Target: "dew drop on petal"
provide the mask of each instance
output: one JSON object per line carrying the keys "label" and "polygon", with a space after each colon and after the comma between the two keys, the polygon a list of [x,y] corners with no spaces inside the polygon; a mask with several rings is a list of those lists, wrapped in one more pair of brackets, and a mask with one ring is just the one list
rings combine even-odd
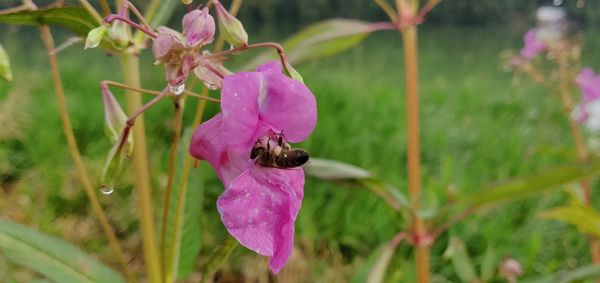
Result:
{"label": "dew drop on petal", "polygon": [[206,87],[211,90],[215,90],[218,89],[218,86],[215,84],[207,82],[203,82]]}
{"label": "dew drop on petal", "polygon": [[172,93],[176,95],[179,95],[183,93],[185,89],[185,83],[182,83],[182,84],[175,86],[170,85],[168,86],[168,90]]}
{"label": "dew drop on petal", "polygon": [[105,195],[109,195],[113,193],[114,191],[114,187],[112,186],[105,186],[100,189],[100,192]]}

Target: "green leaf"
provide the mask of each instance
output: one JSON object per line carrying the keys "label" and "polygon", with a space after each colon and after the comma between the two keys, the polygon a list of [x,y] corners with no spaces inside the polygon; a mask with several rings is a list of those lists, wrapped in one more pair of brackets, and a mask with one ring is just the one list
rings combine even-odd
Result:
{"label": "green leaf", "polygon": [[548,169],[535,175],[517,178],[497,186],[459,197],[456,203],[439,211],[438,216],[448,220],[448,216],[455,217],[467,211],[473,212],[478,210],[485,209],[513,201],[519,199],[535,196],[548,191],[559,188],[562,185],[568,184],[590,176],[598,175],[600,172],[600,161],[596,161],[586,164],[579,163]]}
{"label": "green leaf", "polygon": [[362,179],[371,178],[372,174],[366,170],[356,166],[349,164],[337,161],[310,157],[310,163],[304,167],[306,173],[309,175],[319,179],[336,181],[334,180],[343,180]]}
{"label": "green leaf", "polygon": [[571,270],[565,270],[554,273],[550,275],[546,275],[538,278],[524,280],[519,282],[528,283],[563,283],[578,282],[582,280],[600,278],[600,266],[591,264]]}
{"label": "green leaf", "polygon": [[71,282],[83,283],[88,282],[103,282],[116,283],[125,281],[119,274],[86,254],[78,248],[60,239],[35,231],[16,223],[0,220],[0,250],[4,254],[11,260],[18,264],[28,267],[42,274],[52,280],[56,282],[66,283]]}
{"label": "green leaf", "polygon": [[179,193],[183,188],[179,184],[183,183],[182,169],[184,165],[184,158],[188,155],[189,143],[191,140],[192,129],[187,129],[184,134],[179,148],[178,161],[175,171],[175,180],[180,180],[175,182],[172,196],[169,208],[169,212],[166,241],[168,250],[172,241],[174,229],[179,229],[178,233],[179,237],[176,241],[175,253],[173,265],[177,273],[177,278],[181,280],[195,270],[197,260],[201,246],[201,209],[199,206],[202,202],[204,188],[201,175],[199,170],[192,170],[189,177],[187,188],[185,189],[184,206],[181,211],[183,219],[180,223],[180,227],[175,227],[176,206]]}
{"label": "green leaf", "polygon": [[457,276],[461,279],[462,282],[477,282],[481,281],[477,278],[475,268],[471,259],[467,252],[463,242],[459,239],[455,237],[451,237],[447,248],[443,256],[447,259],[451,260],[453,266]]}
{"label": "green leaf", "polygon": [[311,157],[310,162],[304,167],[306,175],[328,181],[337,181],[350,182],[367,188],[372,192],[383,198],[393,209],[400,211],[408,208],[408,200],[398,189],[376,178],[368,171],[353,165],[337,161]]}
{"label": "green leaf", "polygon": [[90,30],[100,25],[85,9],[78,7],[60,7],[62,8],[43,9],[31,11],[22,11],[0,15],[0,23],[19,25],[47,25],[64,27],[78,35],[82,36],[86,36]]}
{"label": "green leaf", "polygon": [[496,254],[495,249],[490,244],[487,248],[482,260],[481,267],[481,279],[485,282],[487,282],[491,280],[494,274],[495,268],[497,263],[496,260]]}
{"label": "green leaf", "polygon": [[386,272],[389,265],[399,243],[399,240],[391,240],[391,241],[379,247],[368,256],[365,262],[352,277],[350,283],[380,283],[384,281]]}
{"label": "green leaf", "polygon": [[[380,24],[375,24],[361,21],[345,19],[331,19],[311,25],[297,33],[283,42],[283,46],[287,58],[291,64],[298,64],[338,54],[356,45],[366,38],[372,32],[381,29]],[[273,50],[269,50],[262,53],[244,67],[243,69],[252,69],[262,63],[271,59],[274,59],[276,54]]]}
{"label": "green leaf", "polygon": [[596,237],[600,237],[600,214],[593,208],[585,205],[575,197],[572,197],[571,203],[568,205],[551,209],[540,213],[540,216],[544,218],[557,220],[563,222],[576,226],[581,233],[592,235]]}

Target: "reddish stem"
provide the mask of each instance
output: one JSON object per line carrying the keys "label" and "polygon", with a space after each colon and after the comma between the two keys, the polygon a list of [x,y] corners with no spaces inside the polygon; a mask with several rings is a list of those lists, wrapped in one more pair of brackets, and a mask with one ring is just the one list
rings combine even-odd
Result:
{"label": "reddish stem", "polygon": [[136,23],[125,17],[119,15],[113,14],[112,14],[105,17],[104,20],[105,23],[111,23],[116,20],[118,20],[124,22],[128,24],[132,27],[143,32],[149,36],[154,39],[157,38],[157,34],[150,30]]}

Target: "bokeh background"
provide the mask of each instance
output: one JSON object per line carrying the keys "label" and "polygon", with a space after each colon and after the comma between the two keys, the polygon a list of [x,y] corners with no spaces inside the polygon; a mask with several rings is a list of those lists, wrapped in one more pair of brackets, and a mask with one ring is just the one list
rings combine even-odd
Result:
{"label": "bokeh background", "polygon": [[[446,201],[449,186],[462,193],[474,192],[511,177],[530,174],[572,160],[574,154],[568,126],[557,98],[543,88],[504,70],[500,58],[503,51],[522,47],[522,34],[535,24],[534,13],[539,1],[506,0],[444,0],[419,28],[423,175],[424,201],[433,209]],[[118,266],[92,213],[66,148],[52,87],[47,58],[35,28],[0,25],[0,41],[10,55],[15,79],[11,85],[0,81],[0,218],[14,221],[67,240],[111,265]],[[312,156],[343,161],[366,169],[406,193],[406,151],[403,61],[400,35],[391,31],[375,33],[356,47],[340,55],[296,66],[318,101],[319,122],[313,135],[299,146],[310,151]],[[348,282],[373,251],[399,231],[407,220],[366,189],[350,184],[335,184],[308,178],[305,188],[305,199],[297,223],[296,246],[290,263],[276,278],[269,274],[266,260],[242,248],[236,249],[217,276],[218,282]],[[437,282],[459,282],[451,263],[442,256],[451,236],[460,238],[479,267],[485,251],[492,247],[498,261],[509,256],[523,264],[524,278],[584,265],[590,262],[587,240],[572,226],[538,218],[539,211],[566,202],[567,193],[555,193],[521,201],[468,218],[453,227],[433,245],[432,267]],[[98,183],[105,157],[111,145],[103,131],[103,109],[98,83],[104,79],[121,81],[118,59],[96,50],[83,51],[83,45],[74,45],[58,54],[71,117],[79,145],[93,180]],[[283,40],[307,25],[321,20],[339,17],[382,22],[387,18],[373,2],[365,0],[246,0],[238,14],[250,34],[250,42]],[[194,171],[202,180],[193,184],[198,211],[193,215],[199,238],[183,245],[200,248],[200,256],[187,281],[196,282],[201,265],[227,234],[215,209],[215,202],[223,187],[211,169],[203,164]],[[131,172],[127,171],[113,195],[98,195],[134,266],[140,267],[142,260]],[[151,159],[155,204],[161,203],[166,176],[172,112],[170,103],[163,101],[149,110],[145,116]],[[600,68],[600,2],[588,0],[578,9],[576,1],[564,0],[573,24],[573,32],[584,32],[583,65]],[[400,245],[388,270],[388,282],[412,282],[414,268],[411,248]],[[142,86],[154,90],[163,88],[163,68],[155,65],[148,51],[141,55]],[[43,278],[9,262],[0,253],[0,282],[30,282]],[[190,125],[196,101],[188,99],[184,125]],[[185,9],[181,4],[170,23],[178,28]],[[68,40],[71,34],[56,27],[55,36],[58,43]],[[232,68],[252,58],[252,54],[237,56]],[[212,104],[204,115],[206,120],[220,110]],[[18,0],[0,2],[0,9],[18,5]],[[147,1],[131,1],[142,8]],[[596,207],[600,207],[600,197],[595,193]],[[122,102],[122,93],[116,89],[115,93]]]}

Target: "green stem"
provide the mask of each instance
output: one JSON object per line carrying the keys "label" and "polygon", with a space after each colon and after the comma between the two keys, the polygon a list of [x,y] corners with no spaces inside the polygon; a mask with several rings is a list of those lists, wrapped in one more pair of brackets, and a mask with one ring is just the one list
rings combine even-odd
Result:
{"label": "green stem", "polygon": [[[141,114],[137,119],[135,127],[133,127],[134,143],[133,163],[135,188],[137,195],[137,207],[141,233],[143,252],[149,282],[154,283],[159,283],[162,279],[158,252],[155,235],[155,226],[152,205],[151,188],[148,164],[149,164],[147,152],[145,129],[143,116]],[[125,84],[138,88],[140,87],[139,58],[129,54],[121,54],[121,62]],[[131,114],[136,112],[142,105],[141,94],[127,89],[126,94],[128,112]]]}
{"label": "green stem", "polygon": [[135,274],[130,270],[121,246],[116,238],[114,230],[110,224],[107,217],[102,208],[97,198],[91,182],[87,174],[76,140],[68,114],[68,109],[56,56],[54,52],[55,44],[49,27],[44,25],[40,27],[40,35],[48,52],[55,94],[59,107],[61,120],[69,151],[74,162],[81,183],[91,204],[93,211],[98,218],[104,232],[108,239],[110,247],[113,250],[130,282],[136,282]]}
{"label": "green stem", "polygon": [[[403,39],[406,80],[407,136],[408,181],[411,206],[413,212],[418,211],[419,207],[418,201],[421,193],[420,141],[419,140],[420,131],[419,120],[419,99],[418,70],[418,53],[417,30],[416,26],[410,25],[401,30]],[[425,225],[422,219],[416,213],[412,213],[412,224],[413,242],[415,242],[415,262],[417,270],[417,282],[424,283],[430,281],[429,244],[421,240],[427,237],[427,233]]]}
{"label": "green stem", "polygon": [[[161,249],[162,265],[164,269],[164,282],[169,282],[175,279],[176,275],[173,271],[174,269],[174,265],[172,261],[166,261],[166,259],[173,259],[173,255],[166,256],[166,238],[169,213],[169,205],[172,197],[176,163],[179,143],[180,143],[184,109],[185,105],[185,96],[181,99],[176,98],[173,102],[174,109],[173,126],[173,136],[170,150],[169,159],[168,178],[165,193],[165,198],[163,202],[163,210],[161,230],[160,245]],[[174,251],[179,249],[179,247],[172,247],[169,252],[174,254]],[[180,241],[172,241],[176,243]],[[175,229],[179,229],[177,226]]]}
{"label": "green stem", "polygon": [[224,243],[218,248],[210,258],[210,260],[205,264],[204,271],[202,274],[203,280],[205,282],[211,282],[212,277],[217,270],[219,269],[222,264],[239,244],[235,238],[228,236]]}

